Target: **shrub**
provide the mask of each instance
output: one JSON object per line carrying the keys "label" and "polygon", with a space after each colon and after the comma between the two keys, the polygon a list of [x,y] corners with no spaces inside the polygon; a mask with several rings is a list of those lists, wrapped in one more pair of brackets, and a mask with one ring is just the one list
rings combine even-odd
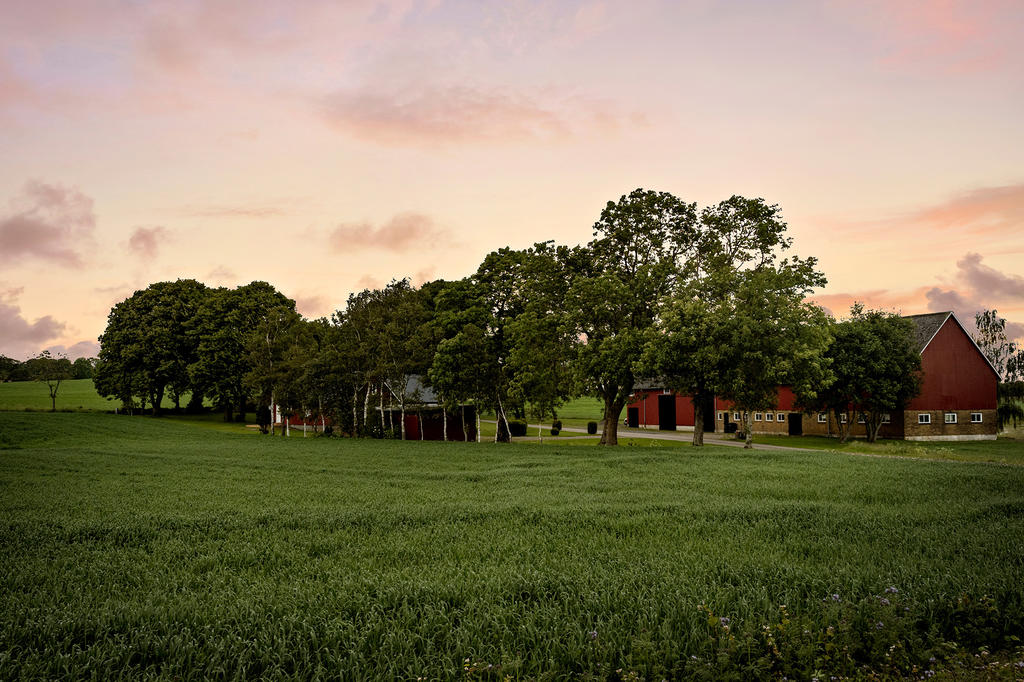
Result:
{"label": "shrub", "polygon": [[597,421],[589,421],[587,424],[587,433],[594,436],[597,432]]}
{"label": "shrub", "polygon": [[509,420],[508,423],[510,435],[514,437],[525,436],[527,432],[527,423],[522,420]]}
{"label": "shrub", "polygon": [[552,436],[557,436],[560,432],[562,428],[562,422],[559,420],[555,420],[551,426],[550,432]]}

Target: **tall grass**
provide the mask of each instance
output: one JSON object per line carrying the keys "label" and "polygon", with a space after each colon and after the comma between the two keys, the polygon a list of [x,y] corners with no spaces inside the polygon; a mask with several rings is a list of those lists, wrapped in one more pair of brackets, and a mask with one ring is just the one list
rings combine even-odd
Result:
{"label": "tall grass", "polygon": [[235,436],[171,421],[109,415],[0,413],[0,491],[0,677],[195,677],[564,678],[810,676],[817,668],[841,674],[906,674],[957,661],[951,642],[974,654],[980,647],[1011,652],[1024,624],[1024,469],[856,457],[830,453],[754,452],[724,448],[620,448],[544,447]]}

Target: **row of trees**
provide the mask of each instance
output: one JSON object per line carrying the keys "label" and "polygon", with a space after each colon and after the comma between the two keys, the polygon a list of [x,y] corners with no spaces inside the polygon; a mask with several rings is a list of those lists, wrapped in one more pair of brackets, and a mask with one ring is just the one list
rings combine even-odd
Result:
{"label": "row of trees", "polygon": [[392,429],[404,435],[404,419],[387,423],[385,406],[401,414],[417,396],[407,394],[410,375],[421,375],[448,409],[469,402],[498,416],[498,438],[507,437],[509,417],[553,418],[561,402],[578,395],[595,395],[603,402],[602,444],[615,445],[622,410],[633,394],[637,376],[662,376],[671,388],[693,396],[698,410],[694,444],[703,443],[703,398],[718,394],[748,414],[774,407],[778,384],[791,384],[806,407],[867,414],[875,436],[882,412],[894,410],[916,392],[912,327],[896,316],[855,307],[849,320],[838,324],[805,297],[826,282],[814,259],[787,255],[792,243],[777,205],[737,196],[703,209],[667,193],[639,189],[604,207],[587,245],[567,246],[544,242],[522,250],[503,248],[488,254],[473,275],[457,281],[433,281],[415,289],[406,279],[350,295],[346,307],[328,318],[306,321],[295,310],[295,303],[263,281],[232,289],[210,288],[193,280],[155,283],[114,307],[103,335],[95,380],[100,393],[158,413],[165,394],[179,408],[199,409],[205,398],[232,418],[254,405],[262,415],[271,403],[357,435]]}
{"label": "row of trees", "polygon": [[78,358],[72,362],[62,355],[53,355],[48,351],[44,351],[35,357],[22,362],[0,354],[0,382],[17,381],[30,381],[38,379],[40,375],[40,370],[46,367],[45,360],[67,360],[67,379],[92,379],[96,358]]}

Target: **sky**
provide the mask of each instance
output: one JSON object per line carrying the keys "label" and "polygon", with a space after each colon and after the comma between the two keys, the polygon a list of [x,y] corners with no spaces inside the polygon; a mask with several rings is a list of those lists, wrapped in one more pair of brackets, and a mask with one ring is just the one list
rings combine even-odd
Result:
{"label": "sky", "polygon": [[73,357],[94,355],[111,306],[153,282],[191,277],[216,287],[268,280],[312,318],[343,308],[349,293],[407,276],[415,283],[469,276],[489,251],[552,239],[568,245],[587,242],[603,205],[639,187],[668,192],[704,207],[739,193],[780,205],[796,255],[817,257],[830,283],[814,299],[841,316],[853,301],[906,314],[954,309],[965,322],[980,308],[994,308],[1008,320],[1009,336],[1024,340],[1024,6],[1019,0],[628,0],[339,0],[152,0],[0,0],[0,354],[21,359],[46,349]]}

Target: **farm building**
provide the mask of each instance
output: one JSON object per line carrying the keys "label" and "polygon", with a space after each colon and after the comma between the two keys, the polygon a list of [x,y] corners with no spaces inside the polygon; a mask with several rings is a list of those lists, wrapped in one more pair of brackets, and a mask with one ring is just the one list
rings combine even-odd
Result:
{"label": "farm building", "polygon": [[[423,385],[420,375],[410,375],[407,379],[406,389],[405,424],[406,440],[444,440],[446,432],[448,441],[475,441],[477,436],[476,410],[474,405],[462,404],[455,410],[445,410],[441,405],[433,389]],[[396,404],[398,399],[393,397],[389,405],[383,409],[384,422],[398,430],[403,411]]]}
{"label": "farm building", "polygon": [[[419,375],[411,375],[406,378],[404,419],[406,440],[444,440],[447,426],[447,440],[452,441],[477,440],[477,418],[475,405],[461,405],[455,411],[442,409],[433,389],[424,385]],[[373,413],[370,419],[382,420],[385,427],[400,432],[401,428],[402,412],[396,392],[385,381],[385,392],[382,397],[379,390],[371,393],[379,403],[373,406]],[[319,429],[331,422],[298,415],[284,417],[275,404],[272,408],[272,418],[278,427]]]}
{"label": "farm building", "polygon": [[[998,374],[954,313],[946,312],[907,316],[915,324],[915,339],[921,355],[923,380],[920,394],[909,403],[905,410],[888,415],[879,432],[881,438],[916,440],[953,440],[996,439],[997,427],[996,419]],[[631,426],[651,427],[668,430],[693,430],[694,412],[690,396],[677,395],[649,380],[637,387],[635,400],[627,406],[627,424]],[[800,435],[832,435],[838,430],[831,417],[823,413],[808,414],[800,410],[790,386],[779,386],[776,409],[752,414],[753,433]],[[705,407],[705,414],[715,418],[705,425],[705,431],[726,433],[735,431],[741,416],[728,401],[716,398]],[[853,435],[861,435],[855,427]]]}

